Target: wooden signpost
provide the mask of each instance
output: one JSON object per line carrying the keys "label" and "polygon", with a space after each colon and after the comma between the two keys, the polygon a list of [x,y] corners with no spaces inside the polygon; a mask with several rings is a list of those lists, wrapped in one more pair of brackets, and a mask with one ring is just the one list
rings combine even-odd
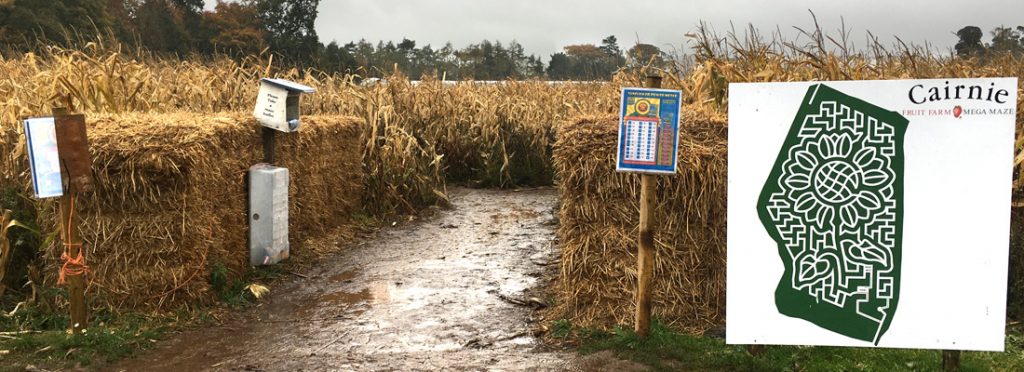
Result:
{"label": "wooden signpost", "polygon": [[[650,174],[642,174],[639,209],[640,214],[639,229],[638,268],[638,282],[636,296],[637,303],[636,308],[634,329],[638,336],[645,337],[649,336],[651,321],[651,284],[653,275],[654,257],[654,228],[653,224],[655,203],[656,181],[655,176]],[[645,88],[661,88],[661,76],[648,76],[645,83]]]}
{"label": "wooden signpost", "polygon": [[652,291],[655,251],[655,231],[654,214],[657,184],[656,174],[675,174],[676,170],[681,92],[661,89],[661,76],[648,76],[643,88],[623,88],[622,97],[616,171],[641,172],[641,185],[639,207],[639,241],[637,271],[636,306],[634,330],[639,337],[646,337],[650,334],[652,306]]}
{"label": "wooden signpost", "polygon": [[84,116],[80,115],[69,115],[67,108],[54,108],[52,112],[54,117],[60,163],[66,190],[60,198],[59,205],[59,217],[60,237],[64,250],[62,254],[63,265],[57,282],[68,284],[70,308],[70,323],[73,334],[80,334],[88,325],[88,311],[85,298],[85,275],[88,270],[84,258],[83,243],[80,236],[76,202],[79,195],[92,190],[92,179]]}

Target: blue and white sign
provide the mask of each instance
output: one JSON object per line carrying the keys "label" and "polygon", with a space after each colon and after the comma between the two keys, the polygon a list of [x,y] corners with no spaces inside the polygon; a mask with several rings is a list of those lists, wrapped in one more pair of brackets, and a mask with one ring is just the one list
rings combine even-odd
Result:
{"label": "blue and white sign", "polygon": [[24,119],[24,122],[29,161],[32,173],[33,188],[37,198],[44,198],[57,197],[63,195],[63,185],[56,136],[55,122],[53,117]]}
{"label": "blue and white sign", "polygon": [[681,91],[659,89],[637,88],[624,88],[622,94],[616,170],[623,172],[659,173],[672,174],[676,172],[681,96]]}

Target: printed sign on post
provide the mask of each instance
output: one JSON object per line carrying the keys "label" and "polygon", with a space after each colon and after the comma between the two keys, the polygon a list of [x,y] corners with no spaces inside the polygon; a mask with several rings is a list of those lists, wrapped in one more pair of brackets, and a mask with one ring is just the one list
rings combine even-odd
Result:
{"label": "printed sign on post", "polygon": [[262,78],[253,115],[261,125],[283,132],[293,132],[297,130],[299,125],[299,101],[301,93],[311,93],[316,90],[304,85],[281,79]]}
{"label": "printed sign on post", "polygon": [[624,88],[622,94],[616,171],[651,173],[663,173],[674,174],[676,170],[676,153],[678,146],[678,139],[681,92],[672,90],[640,88]]}
{"label": "printed sign on post", "polygon": [[55,124],[54,118],[50,117],[25,119],[24,123],[29,162],[32,175],[33,188],[37,198],[60,197],[63,193],[63,187]]}
{"label": "printed sign on post", "polygon": [[727,275],[727,342],[733,344],[787,344],[1003,351],[1017,82],[1016,78],[729,84]]}

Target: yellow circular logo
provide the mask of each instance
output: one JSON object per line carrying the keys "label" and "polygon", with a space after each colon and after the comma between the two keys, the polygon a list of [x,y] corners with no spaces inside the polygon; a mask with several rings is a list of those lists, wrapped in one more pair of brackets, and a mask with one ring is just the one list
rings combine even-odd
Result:
{"label": "yellow circular logo", "polygon": [[639,100],[636,105],[636,109],[637,113],[644,115],[648,114],[650,110],[650,103],[646,100]]}

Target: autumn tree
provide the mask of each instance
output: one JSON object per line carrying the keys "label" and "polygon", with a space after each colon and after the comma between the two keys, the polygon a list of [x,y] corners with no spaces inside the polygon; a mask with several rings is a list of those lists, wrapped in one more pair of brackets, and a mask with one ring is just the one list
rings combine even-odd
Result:
{"label": "autumn tree", "polygon": [[184,53],[190,51],[189,36],[183,23],[182,12],[169,0],[144,0],[136,11],[135,22],[140,42],[148,49],[157,52],[169,52]]}
{"label": "autumn tree", "polygon": [[632,63],[643,65],[650,64],[656,66],[663,66],[666,60],[665,55],[659,48],[650,44],[638,43],[627,51],[627,56]]}
{"label": "autumn tree", "polygon": [[257,9],[251,3],[229,2],[218,0],[214,10],[202,14],[200,29],[203,33],[203,37],[210,50],[220,52],[237,55],[246,55],[257,54],[267,46],[265,33],[259,20]]}
{"label": "autumn tree", "polygon": [[0,43],[8,48],[29,49],[37,46],[39,42],[48,43],[65,44],[76,41],[77,38],[92,38],[97,34],[111,29],[115,21],[109,10],[116,9],[116,4],[112,4],[107,0],[18,0],[12,1],[0,2]]}
{"label": "autumn tree", "polygon": [[261,22],[266,33],[267,41],[272,51],[297,61],[306,60],[316,53],[320,44],[314,26],[318,13],[318,7],[320,0],[254,0],[258,17]]}

